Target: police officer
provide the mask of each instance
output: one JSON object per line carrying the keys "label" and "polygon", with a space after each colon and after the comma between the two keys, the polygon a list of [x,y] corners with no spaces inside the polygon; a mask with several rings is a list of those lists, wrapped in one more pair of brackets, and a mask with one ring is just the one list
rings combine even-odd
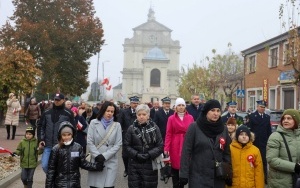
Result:
{"label": "police officer", "polygon": [[239,124],[243,124],[243,118],[239,116],[236,114],[237,108],[237,103],[235,101],[231,101],[226,103],[228,108],[228,112],[227,114],[222,116],[221,119],[224,125],[225,125],[229,118],[231,117],[235,118],[237,122],[242,122],[238,124],[241,125]]}
{"label": "police officer", "polygon": [[[164,97],[166,98],[161,99],[162,103],[162,108],[158,108],[160,109],[155,113],[154,120],[154,121],[159,128],[160,130],[163,141],[163,142],[165,141],[166,129],[167,123],[169,116],[173,115],[174,114],[174,110],[170,109],[170,107],[171,99],[168,97]],[[159,171],[161,172],[161,176],[160,179],[163,180],[164,180],[163,172],[164,170],[163,168]]]}
{"label": "police officer", "polygon": [[[129,98],[130,102],[130,107],[128,108],[126,108],[121,111],[120,112],[118,119],[118,121],[121,125],[122,129],[122,141],[124,142],[125,135],[129,126],[133,124],[133,122],[137,119],[135,110],[137,106],[139,103],[139,97],[135,96]],[[124,148],[122,148],[122,157],[125,169],[123,176],[126,177],[128,174],[128,157],[126,153]]]}
{"label": "police officer", "polygon": [[255,146],[259,148],[262,158],[264,170],[265,179],[265,183],[267,183],[267,170],[266,151],[266,147],[268,139],[271,134],[271,128],[270,117],[269,115],[265,113],[266,102],[262,100],[258,100],[257,103],[257,110],[249,115],[249,127],[251,131],[255,134],[255,139],[253,143]]}

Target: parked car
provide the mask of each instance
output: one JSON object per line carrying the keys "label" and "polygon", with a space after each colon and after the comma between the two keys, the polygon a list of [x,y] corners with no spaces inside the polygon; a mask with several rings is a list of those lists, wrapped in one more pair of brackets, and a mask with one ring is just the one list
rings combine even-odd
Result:
{"label": "parked car", "polygon": [[[246,125],[248,118],[247,120],[248,113],[246,112],[237,111],[236,114],[241,117],[243,118],[244,125]],[[228,111],[227,111],[223,113],[222,114],[221,116],[227,115]]]}
{"label": "parked car", "polygon": [[270,114],[270,118],[271,124],[272,132],[275,132],[277,128],[277,127],[280,123],[281,118],[283,113],[283,110],[271,110],[269,116]]}

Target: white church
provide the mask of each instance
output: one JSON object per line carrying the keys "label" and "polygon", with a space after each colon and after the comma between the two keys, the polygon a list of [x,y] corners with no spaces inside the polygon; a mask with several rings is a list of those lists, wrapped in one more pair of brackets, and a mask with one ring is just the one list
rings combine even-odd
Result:
{"label": "white church", "polygon": [[138,96],[141,102],[149,102],[158,101],[167,96],[171,98],[173,104],[178,96],[178,91],[179,69],[180,41],[171,39],[171,34],[172,30],[160,23],[156,21],[153,9],[149,8],[148,21],[134,28],[133,29],[133,38],[126,38],[123,45],[124,49],[124,58],[123,69],[121,72],[123,76],[121,84],[113,88],[114,98],[117,101],[128,101],[128,98],[132,96]]}

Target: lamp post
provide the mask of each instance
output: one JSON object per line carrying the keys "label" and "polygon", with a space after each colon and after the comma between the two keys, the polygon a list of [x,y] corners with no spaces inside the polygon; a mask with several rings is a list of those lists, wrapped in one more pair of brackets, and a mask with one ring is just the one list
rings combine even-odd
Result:
{"label": "lamp post", "polygon": [[[99,85],[98,81],[99,83],[98,76],[99,63],[100,57],[101,47],[100,48],[100,49],[98,53],[97,64],[97,74],[96,83],[97,81],[96,88],[96,97],[95,95],[96,99],[95,101],[99,100],[98,93]],[[106,46],[108,44],[103,44],[102,46]]]}
{"label": "lamp post", "polygon": [[[105,60],[107,61],[103,61],[102,64],[102,77],[103,75],[102,79],[104,80],[104,63],[109,62],[109,60]],[[103,99],[105,99],[105,89],[106,88],[102,87],[103,91],[102,93],[103,95]]]}

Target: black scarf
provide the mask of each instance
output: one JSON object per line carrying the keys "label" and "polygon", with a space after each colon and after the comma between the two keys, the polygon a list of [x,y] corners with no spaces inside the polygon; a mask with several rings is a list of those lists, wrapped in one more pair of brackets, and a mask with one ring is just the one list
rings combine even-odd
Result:
{"label": "black scarf", "polygon": [[201,115],[197,120],[197,124],[202,131],[207,137],[212,138],[216,138],[216,136],[223,132],[225,127],[222,122],[221,118],[219,118],[216,122],[212,122],[208,121],[206,116]]}
{"label": "black scarf", "polygon": [[143,144],[146,148],[149,148],[149,146],[148,144],[152,143],[156,143],[156,133],[155,131],[156,129],[153,122],[150,120],[143,124],[140,124],[136,119],[133,124],[134,131],[138,137],[142,140]]}

